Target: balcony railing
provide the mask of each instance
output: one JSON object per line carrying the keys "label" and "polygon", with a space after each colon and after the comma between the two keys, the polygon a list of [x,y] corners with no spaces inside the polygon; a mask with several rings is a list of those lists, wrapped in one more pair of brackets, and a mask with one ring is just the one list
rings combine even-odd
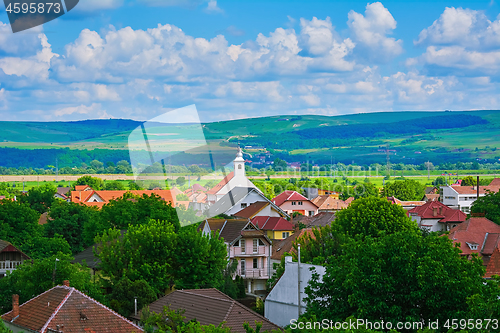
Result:
{"label": "balcony railing", "polygon": [[22,264],[22,261],[0,261],[0,270],[11,270],[15,269],[20,265]]}
{"label": "balcony railing", "polygon": [[245,252],[243,252],[241,251],[241,247],[235,247],[233,248],[234,254],[235,256],[248,255],[246,256],[256,255],[260,255],[267,254],[266,251],[266,247],[264,246],[259,246],[257,250],[257,252],[253,252],[253,248],[249,247],[247,247]]}
{"label": "balcony railing", "polygon": [[268,268],[264,268],[260,269],[249,269],[243,270],[239,269],[236,273],[238,275],[244,278],[269,278],[268,272]]}

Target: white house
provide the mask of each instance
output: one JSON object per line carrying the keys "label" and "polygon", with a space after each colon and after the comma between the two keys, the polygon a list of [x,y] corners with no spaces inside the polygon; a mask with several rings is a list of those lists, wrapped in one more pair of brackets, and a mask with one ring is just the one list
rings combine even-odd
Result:
{"label": "white house", "polygon": [[25,261],[30,259],[32,259],[15,247],[9,242],[0,239],[0,278],[4,277],[8,272],[12,272],[14,270],[19,266]]}
{"label": "white house", "polygon": [[251,181],[247,179],[245,171],[245,162],[243,158],[243,154],[240,147],[238,147],[238,151],[235,158],[233,162],[234,170],[230,173],[221,181],[214,187],[207,192],[207,202],[211,204],[216,202],[229,192],[236,187],[254,188],[257,189],[257,188]]}
{"label": "white house", "polygon": [[[285,258],[285,271],[281,277],[272,289],[266,298],[264,307],[265,317],[274,323],[282,327],[290,324],[290,319],[297,319],[299,315],[299,283],[298,279],[299,265],[297,262],[292,262],[292,256]],[[312,277],[314,271],[322,278],[326,271],[325,267],[322,266],[300,263],[300,294],[301,314],[305,313],[306,304],[304,300],[306,296],[305,289]],[[315,270],[311,271],[311,267]]]}
{"label": "white house", "polygon": [[[468,186],[452,185],[450,186],[442,186],[440,190],[440,201],[445,205],[449,207],[454,209],[458,209],[465,213],[470,213],[470,209],[472,205],[477,198],[477,186]],[[500,186],[494,185],[488,186],[479,186],[479,197],[485,196],[487,192],[499,192]]]}

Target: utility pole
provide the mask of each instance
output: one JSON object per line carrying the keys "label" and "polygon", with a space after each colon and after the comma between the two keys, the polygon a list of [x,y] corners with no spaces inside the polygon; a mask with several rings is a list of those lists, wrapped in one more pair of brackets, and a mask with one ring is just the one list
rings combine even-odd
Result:
{"label": "utility pole", "polygon": [[387,144],[386,149],[386,161],[387,165],[386,168],[387,170],[387,174],[390,178],[390,163],[389,148],[389,144]]}
{"label": "utility pole", "polygon": [[301,314],[301,284],[300,273],[301,253],[300,249],[301,247],[299,243],[298,245],[298,275],[297,273],[298,277],[298,317],[296,318],[299,318]]}

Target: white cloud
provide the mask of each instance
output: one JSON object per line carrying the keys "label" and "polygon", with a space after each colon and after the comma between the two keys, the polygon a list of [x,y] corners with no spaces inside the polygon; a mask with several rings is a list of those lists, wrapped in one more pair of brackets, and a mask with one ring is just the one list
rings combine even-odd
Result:
{"label": "white cloud", "polygon": [[97,119],[112,118],[106,112],[106,111],[101,109],[101,104],[94,103],[89,106],[83,105],[74,106],[61,108],[54,111],[52,114],[57,117],[61,117],[71,115],[78,114],[83,115],[89,119]]}
{"label": "white cloud", "polygon": [[224,12],[219,6],[218,8],[217,1],[215,0],[209,0],[209,1],[206,8],[204,10],[205,12],[210,13],[222,13]]}
{"label": "white cloud", "polygon": [[348,24],[354,40],[360,46],[360,56],[377,61],[386,62],[399,55],[403,52],[402,44],[402,40],[396,40],[395,38],[387,37],[387,35],[392,33],[396,28],[396,21],[388,10],[379,2],[366,5],[365,15],[356,12],[351,10],[348,15]]}

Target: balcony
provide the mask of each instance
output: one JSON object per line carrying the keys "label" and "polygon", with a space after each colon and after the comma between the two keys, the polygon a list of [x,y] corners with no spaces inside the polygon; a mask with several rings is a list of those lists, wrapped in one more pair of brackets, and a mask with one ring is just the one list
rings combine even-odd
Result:
{"label": "balcony", "polygon": [[244,278],[268,279],[269,277],[267,268],[263,268],[259,269],[248,269],[244,270],[238,269],[236,273],[236,274]]}
{"label": "balcony", "polygon": [[8,271],[14,270],[23,263],[21,262],[23,261],[0,261],[0,273],[4,274],[5,273]]}
{"label": "balcony", "polygon": [[241,247],[234,247],[232,252],[234,256],[240,257],[249,256],[247,257],[256,256],[260,256],[267,255],[268,253],[268,251],[266,251],[266,246],[259,246],[257,250],[257,252],[253,252],[253,248],[246,248],[246,251],[244,252],[241,251]]}

